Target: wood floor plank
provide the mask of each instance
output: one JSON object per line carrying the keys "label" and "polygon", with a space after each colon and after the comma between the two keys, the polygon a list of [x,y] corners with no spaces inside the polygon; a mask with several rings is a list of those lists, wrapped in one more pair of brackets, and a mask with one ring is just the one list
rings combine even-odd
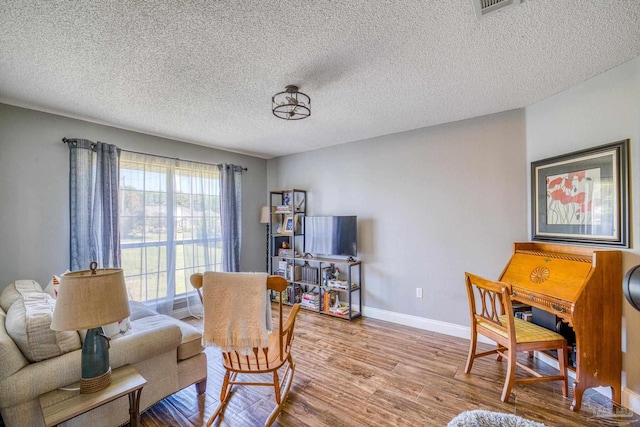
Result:
{"label": "wood floor plank", "polygon": [[161,427],[174,426],[189,427],[194,425],[188,418],[184,417],[182,413],[173,406],[167,399],[164,399],[159,402],[148,409],[141,415],[141,425],[148,427]]}
{"label": "wood floor plank", "polygon": [[[593,411],[587,404],[577,414],[570,411],[571,399],[562,397],[559,383],[540,383],[515,386],[509,404],[500,401],[507,363],[496,361],[494,357],[477,359],[470,374],[464,372],[469,344],[467,340],[364,317],[351,322],[301,311],[297,320],[293,349],[296,371],[288,399],[274,425],[304,427],[445,426],[454,417],[465,410],[480,409],[515,414],[551,426],[601,426]],[[223,373],[220,354],[215,348],[207,348],[208,381],[205,395],[198,397],[193,386],[166,398],[141,415],[142,427],[177,426],[202,426],[218,406]],[[236,386],[221,418],[214,425],[221,427],[261,426],[275,405],[273,390],[267,387]],[[519,361],[553,373],[553,368],[521,355]],[[592,394],[602,407],[608,400],[590,389],[585,395],[586,402]],[[192,324],[201,328],[202,321],[191,319]],[[479,349],[488,350],[491,346],[479,343]],[[640,417],[635,416],[636,425],[640,425]],[[289,310],[286,306],[285,318]]]}

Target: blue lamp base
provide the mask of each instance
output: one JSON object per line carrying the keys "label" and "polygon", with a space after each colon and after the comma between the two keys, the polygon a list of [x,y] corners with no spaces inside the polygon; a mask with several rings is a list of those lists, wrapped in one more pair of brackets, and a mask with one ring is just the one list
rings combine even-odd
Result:
{"label": "blue lamp base", "polygon": [[91,393],[96,392],[105,388],[111,383],[111,372],[109,360],[109,338],[105,336],[102,327],[88,329],[82,349],[81,362],[81,370],[80,393]]}

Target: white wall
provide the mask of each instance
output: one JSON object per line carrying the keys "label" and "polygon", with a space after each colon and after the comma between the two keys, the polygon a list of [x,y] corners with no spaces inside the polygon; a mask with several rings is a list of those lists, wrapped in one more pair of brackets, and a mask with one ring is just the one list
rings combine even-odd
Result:
{"label": "white wall", "polygon": [[116,144],[120,148],[153,154],[214,163],[229,162],[247,167],[248,171],[243,174],[243,240],[241,268],[245,271],[264,271],[265,245],[265,228],[259,222],[259,210],[266,200],[266,160],[151,136],[87,122],[0,104],[0,290],[16,279],[33,279],[45,286],[53,274],[60,274],[69,268],[68,149],[61,141],[62,137],[82,138]]}
{"label": "white wall", "polygon": [[[358,252],[364,263],[364,315],[375,313],[380,317],[393,319],[393,313],[468,326],[468,308],[463,272],[468,271],[496,278],[510,257],[513,241],[527,240],[526,179],[524,110],[515,110],[498,114],[341,145],[315,151],[269,160],[269,189],[299,188],[308,190],[308,215],[357,215],[359,224]],[[424,288],[424,298],[416,299],[416,287]]]}
{"label": "white wall", "polygon": [[[527,163],[529,162],[625,139],[630,139],[631,203],[631,248],[623,253],[623,272],[640,263],[640,215],[634,214],[640,207],[640,191],[632,191],[640,187],[640,58],[635,59],[574,87],[526,108]],[[640,394],[640,366],[637,362],[637,356],[640,352],[640,315],[625,301],[623,305],[623,372],[623,386],[626,378],[627,387]]]}

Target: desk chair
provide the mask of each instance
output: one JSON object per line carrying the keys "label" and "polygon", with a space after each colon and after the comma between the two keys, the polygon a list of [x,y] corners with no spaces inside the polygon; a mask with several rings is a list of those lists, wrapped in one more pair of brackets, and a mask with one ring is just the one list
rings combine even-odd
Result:
{"label": "desk chair", "polygon": [[[209,427],[222,412],[230,396],[232,385],[262,386],[270,386],[274,388],[276,406],[265,423],[265,426],[270,426],[279,414],[283,407],[289,392],[295,370],[295,365],[291,353],[291,346],[293,338],[296,317],[300,308],[299,303],[293,306],[287,320],[283,324],[282,298],[278,298],[278,327],[268,337],[268,345],[263,347],[255,347],[245,352],[233,350],[221,349],[225,371],[220,397],[220,404],[206,424]],[[210,290],[202,273],[196,273],[191,276],[190,281],[197,291],[204,306],[214,301],[216,305],[227,303],[221,299],[216,299],[214,294],[208,299]],[[284,292],[287,288],[287,282],[282,276],[267,276],[265,290]],[[271,374],[271,381],[245,381],[237,381],[238,374],[247,374],[251,380],[251,376],[266,374]],[[253,274],[254,273],[204,273],[220,280],[225,280]],[[205,307],[204,336],[207,337],[207,330],[211,325],[207,323],[207,307]],[[283,368],[281,381],[278,371]],[[203,293],[199,292],[203,286],[205,281]]]}
{"label": "desk chair", "polygon": [[[502,402],[508,402],[512,388],[516,383],[531,383],[545,381],[562,381],[562,392],[564,397],[568,397],[567,364],[567,342],[560,334],[515,317],[512,308],[510,286],[504,283],[488,280],[465,272],[465,278],[470,310],[471,328],[471,339],[468,357],[464,373],[469,373],[476,358],[497,354],[498,361],[505,357],[508,363],[507,373],[501,397]],[[545,351],[546,350],[557,350],[560,375],[544,376],[529,367],[517,362],[517,352]],[[478,333],[497,343],[496,349],[476,354],[476,346]],[[532,376],[524,378],[515,378],[516,365],[521,368]]]}

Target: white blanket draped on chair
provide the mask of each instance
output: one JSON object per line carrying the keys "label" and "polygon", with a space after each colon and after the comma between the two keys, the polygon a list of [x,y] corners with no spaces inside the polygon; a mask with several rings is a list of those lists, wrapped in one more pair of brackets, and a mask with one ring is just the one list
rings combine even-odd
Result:
{"label": "white blanket draped on chair", "polygon": [[241,354],[247,354],[255,347],[268,347],[268,335],[271,331],[272,327],[270,298],[269,300],[266,289],[267,273],[239,273],[205,272],[203,278],[204,324],[203,343],[221,348],[224,352],[235,351]]}

